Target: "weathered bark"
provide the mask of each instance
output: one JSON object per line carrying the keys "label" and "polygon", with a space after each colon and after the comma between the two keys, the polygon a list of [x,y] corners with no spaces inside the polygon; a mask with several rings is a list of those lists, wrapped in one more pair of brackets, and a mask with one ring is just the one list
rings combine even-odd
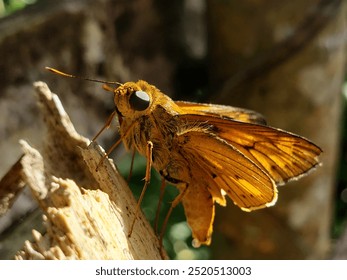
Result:
{"label": "weathered bark", "polygon": [[[253,109],[265,115],[270,125],[297,133],[310,139],[323,148],[324,153],[321,158],[323,165],[307,177],[279,188],[279,200],[275,207],[251,213],[244,213],[233,207],[222,209],[224,215],[216,215],[216,229],[224,234],[224,241],[212,243],[215,258],[267,258],[276,259],[325,258],[330,248],[330,232],[332,217],[332,196],[336,172],[335,168],[338,151],[340,112],[340,91],[343,80],[346,59],[345,48],[345,39],[346,17],[345,3],[341,1],[292,1],[288,2],[268,1],[245,1],[236,3],[232,1],[212,1],[208,2],[209,42],[211,83],[220,93],[213,99],[221,103]],[[219,250],[227,244],[230,250]]]}

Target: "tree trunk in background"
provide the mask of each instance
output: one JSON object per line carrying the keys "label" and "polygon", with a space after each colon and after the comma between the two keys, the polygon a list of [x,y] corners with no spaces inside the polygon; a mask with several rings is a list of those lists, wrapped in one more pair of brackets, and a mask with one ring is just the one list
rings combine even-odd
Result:
{"label": "tree trunk in background", "polygon": [[346,3],[341,1],[316,1],[312,0],[298,1],[221,1],[209,0],[207,8],[209,57],[211,86],[218,94],[210,98],[215,102],[253,109],[265,115],[269,124],[298,134],[310,139],[322,148],[324,153],[321,159],[324,165],[303,179],[279,188],[279,199],[275,207],[246,214],[230,204],[226,209],[218,209],[216,217],[215,240],[212,244],[215,259],[284,259],[323,258],[328,257],[332,216],[332,197],[335,180],[341,101],[341,86],[344,78],[346,30]]}

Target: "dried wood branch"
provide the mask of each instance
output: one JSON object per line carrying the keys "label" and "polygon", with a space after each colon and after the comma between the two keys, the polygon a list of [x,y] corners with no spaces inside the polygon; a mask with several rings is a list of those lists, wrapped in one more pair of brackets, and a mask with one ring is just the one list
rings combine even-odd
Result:
{"label": "dried wood branch", "polygon": [[30,188],[44,215],[43,220],[47,233],[42,234],[33,229],[33,242],[26,241],[23,249],[15,255],[15,259],[161,259],[158,240],[149,224],[141,212],[138,216],[132,235],[128,238],[128,233],[135,214],[136,201],[124,180],[117,171],[112,161],[104,157],[104,153],[100,147],[77,133],[57,96],[51,93],[46,84],[38,82],[34,85],[39,98],[39,103],[47,129],[45,144],[41,152],[35,149],[22,139],[21,143],[24,154],[16,165],[21,166],[20,177],[16,182],[25,182]]}

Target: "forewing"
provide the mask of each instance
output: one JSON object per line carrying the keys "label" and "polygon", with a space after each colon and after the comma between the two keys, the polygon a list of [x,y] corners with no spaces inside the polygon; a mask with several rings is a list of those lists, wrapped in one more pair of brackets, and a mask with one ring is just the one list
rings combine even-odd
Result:
{"label": "forewing", "polygon": [[308,140],[304,138],[282,130],[263,125],[247,123],[207,116],[202,117],[198,115],[186,115],[181,117],[182,121],[193,124],[202,123],[206,123],[210,126],[210,130],[218,136],[223,139],[250,160],[267,172],[277,184],[282,184],[292,179],[296,179],[305,174],[320,162],[318,158],[322,151],[320,148]]}
{"label": "forewing", "polygon": [[194,114],[209,116],[215,116],[221,118],[225,117],[227,118],[244,122],[263,124],[267,124],[265,118],[260,114],[256,112],[249,110],[241,108],[229,106],[209,104],[178,101],[174,102],[181,108],[180,114],[191,114],[196,115]]}
{"label": "forewing", "polygon": [[276,186],[272,179],[260,168],[236,149],[223,140],[211,134],[197,130],[189,130],[179,135],[180,148],[184,156],[190,159],[191,164],[190,168],[192,175],[192,183],[199,185],[205,185],[214,190],[218,188],[225,191],[235,204],[245,211],[249,211],[270,206],[276,202],[277,196]]}

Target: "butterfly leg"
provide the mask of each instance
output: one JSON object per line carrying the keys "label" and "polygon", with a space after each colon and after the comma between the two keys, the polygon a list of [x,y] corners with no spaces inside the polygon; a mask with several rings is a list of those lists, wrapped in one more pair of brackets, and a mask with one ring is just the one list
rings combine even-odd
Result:
{"label": "butterfly leg", "polygon": [[158,233],[158,230],[159,216],[162,200],[163,200],[164,192],[166,185],[166,181],[163,177],[160,189],[160,194],[157,207],[155,221],[154,228],[156,233]]}
{"label": "butterfly leg", "polygon": [[98,164],[96,168],[96,171],[98,171],[98,169],[104,159],[119,145],[122,140],[122,138],[118,139],[104,155]]}
{"label": "butterfly leg", "polygon": [[147,144],[146,155],[147,161],[146,170],[146,174],[144,179],[145,181],[142,191],[136,206],[134,219],[133,219],[128,235],[128,237],[130,237],[132,233],[135,222],[137,218],[138,213],[140,209],[140,206],[147,188],[150,181],[150,175],[152,163],[152,157],[153,143],[150,141],[148,141]]}
{"label": "butterfly leg", "polygon": [[129,173],[127,180],[128,184],[129,184],[132,174],[134,161],[136,151],[135,147],[133,150],[131,162]]}
{"label": "butterfly leg", "polygon": [[179,195],[175,198],[171,204],[171,206],[164,220],[159,238],[160,250],[162,249],[163,239],[164,234],[166,229],[167,223],[171,214],[173,210],[182,200],[186,193],[188,189],[188,183],[180,183],[183,188],[181,188],[181,191]]}
{"label": "butterfly leg", "polygon": [[116,111],[115,111],[113,112],[112,112],[110,116],[108,118],[106,122],[99,132],[98,132],[92,140],[94,142],[98,137],[104,130],[109,128],[114,117],[116,113]]}
{"label": "butterfly leg", "polygon": [[[106,122],[99,132],[96,134],[92,140],[92,142],[95,142],[98,137],[104,130],[109,128],[114,117],[115,117],[116,111],[115,111],[111,113],[111,114],[108,118]],[[96,172],[97,171],[103,160],[118,146],[121,141],[121,139],[119,139],[116,143],[112,145],[112,146],[106,153],[103,157],[98,164],[96,168]]]}

